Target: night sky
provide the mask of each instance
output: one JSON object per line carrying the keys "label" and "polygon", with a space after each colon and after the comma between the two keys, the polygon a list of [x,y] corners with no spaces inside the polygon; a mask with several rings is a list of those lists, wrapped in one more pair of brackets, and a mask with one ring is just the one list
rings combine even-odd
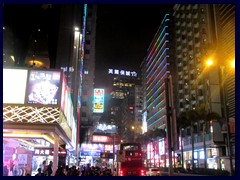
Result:
{"label": "night sky", "polygon": [[162,20],[166,12],[171,12],[173,5],[167,4],[139,4],[129,5],[119,4],[111,5],[99,5],[98,8],[97,29],[96,34],[96,78],[95,85],[98,87],[103,87],[110,86],[110,81],[105,79],[110,79],[108,73],[108,68],[124,69],[125,70],[136,71],[140,75],[140,64],[143,60],[147,53],[147,49],[159,27]]}
{"label": "night sky", "polygon": [[[98,5],[97,18],[96,41],[96,60],[95,87],[101,87],[106,88],[112,85],[111,75],[108,75],[108,68],[135,71],[140,75],[140,65],[147,53],[147,48],[151,42],[166,12],[171,12],[173,5],[167,4],[104,4]],[[51,11],[52,14],[46,14],[44,10],[40,10],[40,6],[33,7],[28,5],[21,5],[20,9],[18,5],[11,6],[12,9],[4,16],[4,21],[8,22],[9,18],[15,20],[13,24],[15,32],[18,38],[21,38],[21,42],[27,42],[30,34],[36,26],[35,23],[39,23],[43,25],[48,29],[52,30],[49,37],[53,39],[48,43],[51,43],[49,50],[49,54],[52,58],[56,57],[56,43],[57,39],[56,35],[58,23],[45,23],[48,22],[57,22],[58,16],[57,18],[58,12],[54,10]],[[27,53],[20,50],[17,54],[23,58]],[[27,44],[19,44],[17,49],[23,49],[23,45],[27,47]],[[53,20],[46,21],[50,16]],[[10,7],[5,6],[6,10]],[[25,7],[25,11],[22,11]]]}

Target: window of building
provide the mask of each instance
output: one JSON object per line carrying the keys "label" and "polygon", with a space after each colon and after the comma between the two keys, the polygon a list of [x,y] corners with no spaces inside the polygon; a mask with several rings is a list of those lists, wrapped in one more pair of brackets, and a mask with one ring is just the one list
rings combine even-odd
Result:
{"label": "window of building", "polygon": [[183,104],[184,103],[180,102],[180,108],[183,108]]}
{"label": "window of building", "polygon": [[87,49],[85,52],[86,54],[90,54],[90,50]]}
{"label": "window of building", "polygon": [[86,44],[90,44],[90,40],[86,40],[85,43]]}
{"label": "window of building", "polygon": [[199,96],[203,96],[203,90],[202,89],[198,89],[198,94]]}
{"label": "window of building", "polygon": [[82,117],[87,117],[86,112],[83,112],[81,113]]}
{"label": "window of building", "polygon": [[85,101],[83,101],[82,104],[82,106],[87,106],[87,102]]}
{"label": "window of building", "polygon": [[83,89],[82,92],[83,95],[87,95],[87,90],[85,89]]}

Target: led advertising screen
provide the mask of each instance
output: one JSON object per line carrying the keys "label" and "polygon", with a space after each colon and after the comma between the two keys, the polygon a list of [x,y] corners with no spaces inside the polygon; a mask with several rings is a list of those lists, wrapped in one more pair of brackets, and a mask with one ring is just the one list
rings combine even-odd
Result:
{"label": "led advertising screen", "polygon": [[94,102],[93,107],[93,112],[96,113],[103,113],[104,111],[104,89],[94,89],[94,97],[93,104]]}
{"label": "led advertising screen", "polygon": [[100,135],[93,135],[92,138],[92,142],[97,143],[112,143],[119,144],[120,142],[120,137],[118,136],[114,136]]}
{"label": "led advertising screen", "polygon": [[103,152],[104,152],[104,145],[102,144],[84,144],[84,142],[81,146],[81,156],[89,156],[96,157],[100,157],[100,153]]}
{"label": "led advertising screen", "polygon": [[57,71],[48,71],[34,70],[30,70],[27,96],[27,103],[29,104],[33,104],[52,105],[58,105],[59,102],[60,88],[61,72]]}
{"label": "led advertising screen", "polygon": [[28,70],[24,69],[3,69],[3,103],[16,104],[24,104],[26,88],[27,76]]}

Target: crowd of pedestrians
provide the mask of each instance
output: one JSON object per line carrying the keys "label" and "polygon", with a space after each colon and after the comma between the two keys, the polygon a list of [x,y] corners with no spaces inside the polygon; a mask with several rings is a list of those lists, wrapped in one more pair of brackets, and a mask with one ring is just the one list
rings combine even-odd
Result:
{"label": "crowd of pedestrians", "polygon": [[108,167],[102,168],[95,166],[82,166],[79,168],[75,167],[77,166],[72,166],[70,169],[67,165],[66,167],[60,166],[57,170],[54,176],[113,176],[111,169],[107,168]]}
{"label": "crowd of pedestrians", "polygon": [[[90,166],[90,164],[83,165],[79,166],[74,166],[74,165],[70,167],[68,166],[58,166],[57,170],[54,173],[53,170],[53,163],[51,160],[48,165],[46,162],[46,160],[44,160],[40,165],[37,170],[37,173],[32,176],[116,176],[116,169],[114,169],[113,173],[112,170],[110,168],[106,167]],[[31,176],[30,174],[25,172],[20,174],[19,173],[15,173],[14,167],[9,169],[12,169],[13,173],[9,173],[9,171],[7,165],[3,165],[3,176]]]}
{"label": "crowd of pedestrians", "polygon": [[116,174],[112,173],[112,170],[106,167],[102,168],[97,166],[93,166],[85,165],[87,166],[82,165],[81,167],[74,166],[68,167],[70,166],[59,166],[55,173],[53,173],[52,168],[52,162],[49,163],[49,165],[46,165],[46,163],[44,160],[40,168],[38,168],[38,173],[34,176],[112,176]]}

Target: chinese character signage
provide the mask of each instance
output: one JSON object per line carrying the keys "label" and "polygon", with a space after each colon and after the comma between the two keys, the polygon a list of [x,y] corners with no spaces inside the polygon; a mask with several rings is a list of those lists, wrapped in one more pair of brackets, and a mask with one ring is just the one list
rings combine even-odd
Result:
{"label": "chinese character signage", "polygon": [[137,73],[134,71],[129,71],[114,69],[109,69],[108,72],[108,74],[117,75],[126,76],[133,77],[137,77]]}
{"label": "chinese character signage", "polygon": [[53,105],[58,105],[58,104],[60,89],[61,72],[55,71],[47,71],[35,70],[31,70],[30,72],[29,79],[27,101],[28,104],[34,104]]}
{"label": "chinese character signage", "polygon": [[104,89],[94,89],[94,93],[93,108],[93,112],[96,113],[103,113],[104,111]]}
{"label": "chinese character signage", "polygon": [[[54,153],[54,149],[52,148],[35,148],[34,151],[33,155],[38,156],[47,156],[51,155],[51,157]],[[60,149],[59,147],[58,154],[60,156],[66,156],[67,152],[66,153],[66,149]]]}

